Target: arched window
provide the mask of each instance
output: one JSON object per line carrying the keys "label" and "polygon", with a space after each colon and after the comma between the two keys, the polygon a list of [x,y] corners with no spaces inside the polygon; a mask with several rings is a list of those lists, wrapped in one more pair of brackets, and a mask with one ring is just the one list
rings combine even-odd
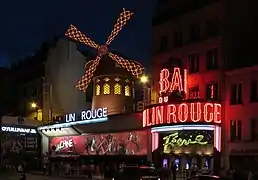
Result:
{"label": "arched window", "polygon": [[117,95],[121,95],[122,91],[122,86],[118,83],[117,82],[114,86],[114,94]]}
{"label": "arched window", "polygon": [[99,96],[100,94],[100,85],[96,85],[96,96]]}
{"label": "arched window", "polygon": [[131,92],[130,87],[131,86],[127,85],[125,87],[125,96],[131,96]]}
{"label": "arched window", "polygon": [[107,83],[106,82],[103,86],[103,93],[106,95],[110,94],[110,85]]}

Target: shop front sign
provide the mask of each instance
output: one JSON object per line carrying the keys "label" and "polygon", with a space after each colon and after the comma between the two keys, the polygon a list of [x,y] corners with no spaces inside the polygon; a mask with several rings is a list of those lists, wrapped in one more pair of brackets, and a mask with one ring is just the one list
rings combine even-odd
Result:
{"label": "shop front sign", "polygon": [[22,133],[31,134],[35,134],[37,133],[36,130],[37,129],[27,128],[20,127],[6,126],[2,126],[1,129],[1,131],[6,132]]}
{"label": "shop front sign", "polygon": [[206,123],[213,123],[220,124],[221,122],[221,104],[215,103],[208,103],[196,102],[194,103],[186,103],[176,104],[162,105],[146,109],[143,112],[143,127],[162,125],[170,124],[187,123],[197,123],[201,122]]}
{"label": "shop front sign", "polygon": [[65,140],[60,141],[58,145],[57,143],[56,150],[54,151],[61,151],[65,149],[73,148],[74,144],[73,139],[68,139],[70,140],[63,139]]}
{"label": "shop front sign", "polygon": [[174,147],[175,146],[182,147],[180,146],[197,145],[205,145],[209,142],[204,140],[204,135],[190,135],[190,137],[188,138],[184,138],[180,137],[178,132],[177,132],[175,133],[174,133],[164,137],[163,140],[166,142],[163,145],[165,150],[170,146]]}
{"label": "shop front sign", "polygon": [[107,107],[103,107],[105,108],[101,108],[93,110],[89,110],[83,111],[77,114],[78,113],[74,113],[66,114],[65,117],[65,121],[67,122],[71,122],[87,120],[95,119],[106,118],[108,115],[108,111]]}

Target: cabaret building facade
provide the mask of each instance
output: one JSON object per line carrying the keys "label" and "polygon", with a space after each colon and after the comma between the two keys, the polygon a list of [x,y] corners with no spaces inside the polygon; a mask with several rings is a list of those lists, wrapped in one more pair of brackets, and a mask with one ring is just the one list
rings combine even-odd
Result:
{"label": "cabaret building facade", "polygon": [[221,158],[220,151],[221,153],[221,124],[223,120],[222,105],[218,101],[214,101],[202,99],[193,99],[189,98],[189,77],[187,69],[175,67],[171,69],[165,68],[160,70],[158,83],[156,90],[158,92],[159,96],[157,103],[147,106],[143,112],[143,128],[150,129],[152,138],[151,143],[152,159],[158,166],[169,167],[174,163],[176,163],[179,170],[189,169],[195,163],[200,169],[206,165],[213,170],[220,168]]}

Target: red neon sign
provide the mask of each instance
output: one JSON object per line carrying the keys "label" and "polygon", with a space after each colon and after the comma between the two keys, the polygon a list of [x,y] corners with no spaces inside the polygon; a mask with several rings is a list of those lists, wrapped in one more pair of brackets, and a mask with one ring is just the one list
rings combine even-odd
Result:
{"label": "red neon sign", "polygon": [[160,93],[169,92],[176,91],[174,90],[185,91],[183,92],[187,93],[187,70],[184,70],[184,74],[183,79],[180,72],[180,68],[174,68],[174,69],[171,81],[169,81],[170,74],[168,69],[162,69],[160,73],[160,82],[159,80],[160,88]]}
{"label": "red neon sign", "polygon": [[160,106],[153,107],[145,110],[143,112],[143,127],[159,125],[167,124],[188,123],[195,123],[199,122],[210,123],[221,123],[221,104],[215,103],[205,103],[198,102],[194,103],[190,103],[172,104]]}

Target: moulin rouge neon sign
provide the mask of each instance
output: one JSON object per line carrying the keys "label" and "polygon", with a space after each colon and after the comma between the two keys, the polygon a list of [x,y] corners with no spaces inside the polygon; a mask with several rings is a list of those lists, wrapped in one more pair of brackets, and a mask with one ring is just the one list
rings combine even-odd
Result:
{"label": "moulin rouge neon sign", "polygon": [[197,122],[213,123],[220,124],[221,122],[221,104],[215,103],[208,103],[197,102],[193,103],[186,103],[176,104],[162,105],[146,109],[143,112],[143,127],[162,125],[168,124],[189,123],[199,123]]}

